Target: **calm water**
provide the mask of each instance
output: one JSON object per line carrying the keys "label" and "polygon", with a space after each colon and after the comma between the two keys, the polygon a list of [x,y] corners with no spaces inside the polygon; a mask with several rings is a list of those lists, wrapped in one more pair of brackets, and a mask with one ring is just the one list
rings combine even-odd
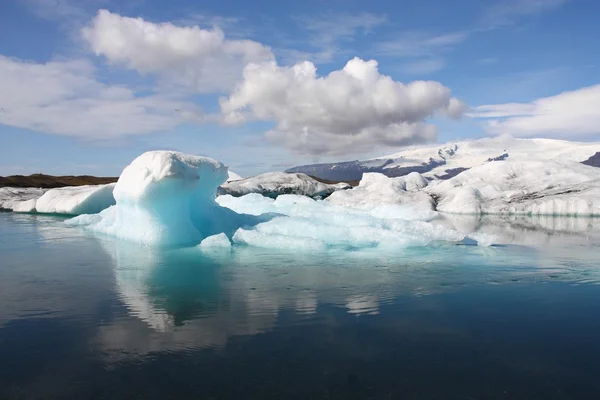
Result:
{"label": "calm water", "polygon": [[454,219],[444,223],[499,234],[507,245],[485,248],[469,245],[440,245],[391,253],[297,254],[248,249],[203,253],[196,249],[160,251],[89,234],[63,225],[60,218],[0,213],[0,399],[288,399],[600,399],[600,232],[594,220],[517,219],[489,221]]}

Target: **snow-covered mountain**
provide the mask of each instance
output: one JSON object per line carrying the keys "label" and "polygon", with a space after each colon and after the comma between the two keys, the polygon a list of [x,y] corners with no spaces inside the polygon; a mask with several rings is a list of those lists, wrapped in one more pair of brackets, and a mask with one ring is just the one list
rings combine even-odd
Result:
{"label": "snow-covered mountain", "polygon": [[548,139],[518,139],[504,136],[500,137],[448,143],[444,145],[438,145],[411,147],[396,153],[368,160],[298,166],[290,169],[285,172],[299,172],[325,179],[335,181],[360,180],[364,172],[379,172],[391,177],[404,176],[411,172],[418,172],[426,177],[448,179],[467,169],[495,160],[512,160],[517,161],[540,160],[567,160],[592,163],[592,158],[600,149],[600,143],[587,143]]}

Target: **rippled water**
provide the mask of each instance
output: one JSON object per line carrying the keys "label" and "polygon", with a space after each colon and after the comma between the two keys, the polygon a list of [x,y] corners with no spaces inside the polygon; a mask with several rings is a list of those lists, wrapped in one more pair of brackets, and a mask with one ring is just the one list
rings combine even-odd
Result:
{"label": "rippled water", "polygon": [[451,246],[444,244],[389,253],[370,251],[347,253],[300,254],[243,248],[203,252],[198,249],[158,250],[89,234],[63,225],[61,218],[5,213],[0,214],[0,399],[139,399],[143,398],[254,399],[282,398],[305,399],[466,399],[597,398],[600,394],[600,262],[600,231],[597,220],[540,218],[485,219],[449,218],[441,222],[457,228],[496,234],[504,244],[487,248],[467,244]]}

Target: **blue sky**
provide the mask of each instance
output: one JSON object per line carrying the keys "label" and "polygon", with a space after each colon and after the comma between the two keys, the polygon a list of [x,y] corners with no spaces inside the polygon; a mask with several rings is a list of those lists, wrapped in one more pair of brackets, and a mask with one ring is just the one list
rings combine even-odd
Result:
{"label": "blue sky", "polygon": [[138,0],[125,2],[106,0],[10,0],[0,3],[0,134],[0,175],[37,173],[115,175],[140,152],[156,149],[173,149],[219,159],[244,176],[306,163],[365,158],[390,153],[405,145],[416,145],[503,134],[588,141],[600,138],[600,56],[598,50],[600,3],[594,0],[520,0],[335,1],[319,0],[299,2],[243,1]]}

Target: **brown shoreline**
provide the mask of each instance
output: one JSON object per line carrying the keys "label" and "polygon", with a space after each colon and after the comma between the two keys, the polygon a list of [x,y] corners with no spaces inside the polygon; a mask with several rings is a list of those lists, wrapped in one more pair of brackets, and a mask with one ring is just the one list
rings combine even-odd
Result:
{"label": "brown shoreline", "polygon": [[116,182],[119,178],[115,177],[98,177],[86,175],[78,176],[56,176],[41,174],[34,174],[28,176],[20,175],[16,175],[4,177],[0,177],[0,187],[7,187],[28,188],[32,187],[37,188],[56,188],[70,186],[97,185]]}

